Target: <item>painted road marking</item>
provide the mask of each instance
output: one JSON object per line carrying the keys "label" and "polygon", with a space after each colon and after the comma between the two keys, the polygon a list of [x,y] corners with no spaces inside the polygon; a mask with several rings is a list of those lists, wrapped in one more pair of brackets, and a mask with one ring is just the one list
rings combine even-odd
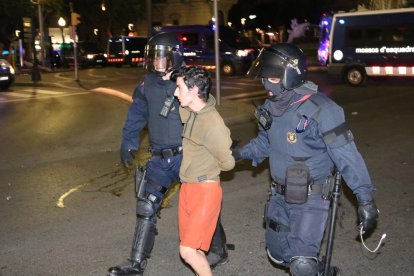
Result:
{"label": "painted road marking", "polygon": [[47,99],[55,97],[61,97],[77,95],[90,93],[89,91],[75,92],[71,91],[71,92],[56,91],[52,90],[36,89],[26,89],[10,92],[0,92],[0,103],[10,102],[25,101],[35,99]]}

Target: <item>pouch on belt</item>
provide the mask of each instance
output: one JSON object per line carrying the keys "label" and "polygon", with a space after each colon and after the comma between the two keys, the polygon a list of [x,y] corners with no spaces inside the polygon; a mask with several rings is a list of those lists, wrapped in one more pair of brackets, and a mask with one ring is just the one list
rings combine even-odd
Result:
{"label": "pouch on belt", "polygon": [[303,163],[295,162],[287,168],[286,173],[286,181],[285,196],[285,200],[287,203],[300,204],[307,202],[308,194],[308,188],[310,184],[310,174],[308,166]]}

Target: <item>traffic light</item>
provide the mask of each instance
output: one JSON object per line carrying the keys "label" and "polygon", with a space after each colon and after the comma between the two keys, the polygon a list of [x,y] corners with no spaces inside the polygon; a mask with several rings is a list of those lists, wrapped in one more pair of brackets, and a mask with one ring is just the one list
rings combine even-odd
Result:
{"label": "traffic light", "polygon": [[71,15],[71,25],[74,26],[79,25],[81,22],[81,17],[78,13],[74,12],[72,12]]}

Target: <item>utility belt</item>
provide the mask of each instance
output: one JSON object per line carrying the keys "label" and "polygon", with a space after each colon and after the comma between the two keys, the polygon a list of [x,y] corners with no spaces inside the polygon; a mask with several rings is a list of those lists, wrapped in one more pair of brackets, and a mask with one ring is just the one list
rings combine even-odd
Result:
{"label": "utility belt", "polygon": [[168,148],[160,150],[151,149],[150,147],[149,152],[154,156],[159,156],[164,159],[167,158],[169,158],[177,155],[182,154],[183,149],[182,146],[177,146],[179,147]]}
{"label": "utility belt", "polygon": [[[325,183],[323,184],[318,184],[308,185],[307,190],[307,195],[321,195],[324,193]],[[281,195],[285,195],[286,189],[286,185],[282,184],[284,185],[278,183],[274,181],[272,181],[271,184],[271,191],[273,196],[276,193]]]}
{"label": "utility belt", "polygon": [[334,178],[333,176],[328,176],[324,181],[318,182],[314,182],[310,176],[309,169],[304,163],[296,162],[291,165],[287,167],[285,180],[274,179],[270,186],[270,194],[273,195],[278,194],[283,195],[287,203],[297,204],[301,204],[306,203],[309,195],[320,195],[324,199],[329,199],[333,190]]}

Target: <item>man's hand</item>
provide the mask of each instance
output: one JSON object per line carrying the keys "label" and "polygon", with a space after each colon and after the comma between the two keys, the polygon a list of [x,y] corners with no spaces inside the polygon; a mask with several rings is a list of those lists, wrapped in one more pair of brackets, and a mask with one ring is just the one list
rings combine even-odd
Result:
{"label": "man's hand", "polygon": [[133,161],[135,156],[135,150],[129,149],[123,145],[121,145],[120,155],[121,157],[121,161],[123,165],[127,168],[128,168],[133,165]]}
{"label": "man's hand", "polygon": [[371,201],[367,201],[361,202],[359,203],[358,212],[359,219],[363,228],[364,233],[365,232],[370,230],[373,229],[377,221],[379,212],[376,206],[374,201],[373,200]]}

